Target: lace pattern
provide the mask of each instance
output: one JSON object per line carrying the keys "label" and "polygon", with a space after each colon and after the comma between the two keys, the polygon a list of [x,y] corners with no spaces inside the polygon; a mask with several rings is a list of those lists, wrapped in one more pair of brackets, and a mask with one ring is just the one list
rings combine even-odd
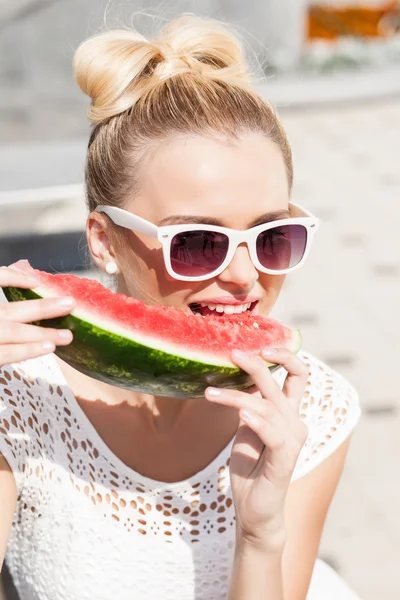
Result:
{"label": "lace pattern", "polygon": [[[158,482],[136,473],[117,458],[101,439],[75,399],[53,357],[50,356],[0,368],[0,450],[11,466],[18,486],[19,496],[7,553],[7,561],[22,600],[105,600],[116,596],[120,600],[137,598],[175,600],[226,598],[234,547],[235,518],[229,479],[229,459],[233,440],[206,468],[187,480],[175,483]],[[302,351],[301,358],[309,367],[309,378],[300,410],[301,419],[308,425],[309,435],[296,465],[293,480],[305,475],[332,453],[352,431],[360,415],[357,393],[347,381],[320,361]],[[285,373],[283,369],[274,374],[279,384],[283,385]]]}

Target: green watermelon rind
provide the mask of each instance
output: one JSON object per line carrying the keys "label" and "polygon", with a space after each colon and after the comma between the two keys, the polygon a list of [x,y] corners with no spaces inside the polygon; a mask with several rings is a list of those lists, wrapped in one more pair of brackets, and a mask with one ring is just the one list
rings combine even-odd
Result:
{"label": "green watermelon rind", "polygon": [[[203,397],[205,388],[211,386],[240,390],[245,390],[254,384],[247,373],[234,366],[218,365],[214,356],[211,363],[171,353],[137,341],[94,324],[81,318],[73,312],[67,316],[41,321],[34,324],[59,329],[69,329],[73,332],[74,340],[69,346],[57,346],[55,354],[82,373],[112,385],[158,396],[166,396],[178,398],[194,398]],[[28,299],[39,299],[43,297],[31,290],[8,287],[3,290],[9,301],[18,301]],[[293,336],[290,344],[284,345],[294,352],[298,352],[302,343],[300,331],[292,330]],[[266,363],[272,371],[281,367],[272,363]]]}

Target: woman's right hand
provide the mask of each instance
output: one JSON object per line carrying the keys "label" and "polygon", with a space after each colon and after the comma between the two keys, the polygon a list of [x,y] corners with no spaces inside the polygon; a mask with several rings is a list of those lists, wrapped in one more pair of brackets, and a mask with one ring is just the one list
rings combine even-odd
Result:
{"label": "woman's right hand", "polygon": [[[70,297],[54,298],[21,301],[9,303],[0,302],[0,367],[8,364],[25,360],[54,352],[56,346],[64,346],[71,343],[73,336],[70,330],[60,330],[35,326],[26,323],[68,315],[75,308],[75,300]],[[35,278],[13,266],[7,267],[0,267],[0,289],[7,286],[29,289],[33,288],[39,283]]]}

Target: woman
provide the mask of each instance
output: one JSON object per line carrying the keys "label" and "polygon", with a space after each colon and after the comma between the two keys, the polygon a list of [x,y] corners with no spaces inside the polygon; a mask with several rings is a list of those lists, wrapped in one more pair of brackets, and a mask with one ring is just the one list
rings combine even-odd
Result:
{"label": "woman", "polygon": [[[254,359],[236,352],[231,359],[254,378],[255,387],[251,394],[208,388],[204,400],[180,400],[136,393],[106,385],[85,376],[53,355],[55,346],[71,343],[71,332],[44,330],[26,323],[71,312],[74,300],[67,298],[1,306],[0,449],[2,453],[0,551],[2,559],[8,543],[7,562],[23,600],[120,599],[294,600],[354,597],[336,575],[316,559],[323,524],[346,458],[350,434],[359,419],[358,397],[349,383],[307,352],[270,351]],[[152,42],[131,31],[110,31],[86,40],[76,52],[75,69],[79,87],[93,99],[89,113],[94,126],[87,151],[86,180],[89,211],[87,238],[93,260],[100,269],[115,276],[118,291],[140,299],[204,315],[249,310],[262,315],[270,315],[287,273],[301,264],[311,242],[303,227],[290,221],[296,215],[308,228],[318,222],[289,201],[293,174],[289,143],[275,114],[252,87],[239,42],[220,23],[187,16],[173,22]],[[178,225],[173,242],[163,250],[158,239],[137,231],[132,214],[159,226]],[[0,286],[34,286],[19,264],[0,270]],[[223,262],[234,232],[251,229],[247,243],[239,243],[227,264]],[[272,377],[264,361],[272,360],[284,367]]]}

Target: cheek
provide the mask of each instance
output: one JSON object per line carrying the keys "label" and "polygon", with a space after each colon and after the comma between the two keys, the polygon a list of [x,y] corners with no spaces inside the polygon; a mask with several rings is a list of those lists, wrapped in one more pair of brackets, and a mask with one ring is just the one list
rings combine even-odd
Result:
{"label": "cheek", "polygon": [[145,302],[154,304],[159,300],[157,290],[158,285],[157,280],[167,275],[163,266],[162,250],[159,248],[157,240],[137,235],[132,232],[127,230],[121,238],[116,248],[116,252],[121,269],[123,282],[120,291]]}
{"label": "cheek", "polygon": [[272,309],[281,291],[284,282],[286,278],[286,275],[276,275],[260,274],[259,282],[264,291],[264,299],[262,302],[260,309],[263,314],[268,314]]}
{"label": "cheek", "polygon": [[128,285],[129,281],[138,280],[141,286],[150,284],[153,279],[160,277],[167,277],[163,259],[162,250],[157,239],[146,236],[139,236],[127,229],[118,246],[117,252],[124,276]]}
{"label": "cheek", "polygon": [[126,258],[129,260],[135,261],[143,267],[149,270],[154,269],[158,270],[163,263],[163,256],[161,247],[157,239],[146,236],[141,236],[129,231],[126,238]]}
{"label": "cheek", "polygon": [[165,267],[162,250],[157,240],[143,236],[136,235],[132,232],[127,232],[124,243],[120,248],[122,270],[128,294],[149,304],[161,303],[167,305],[180,307],[184,299],[188,294],[188,283],[179,281],[169,276]]}

